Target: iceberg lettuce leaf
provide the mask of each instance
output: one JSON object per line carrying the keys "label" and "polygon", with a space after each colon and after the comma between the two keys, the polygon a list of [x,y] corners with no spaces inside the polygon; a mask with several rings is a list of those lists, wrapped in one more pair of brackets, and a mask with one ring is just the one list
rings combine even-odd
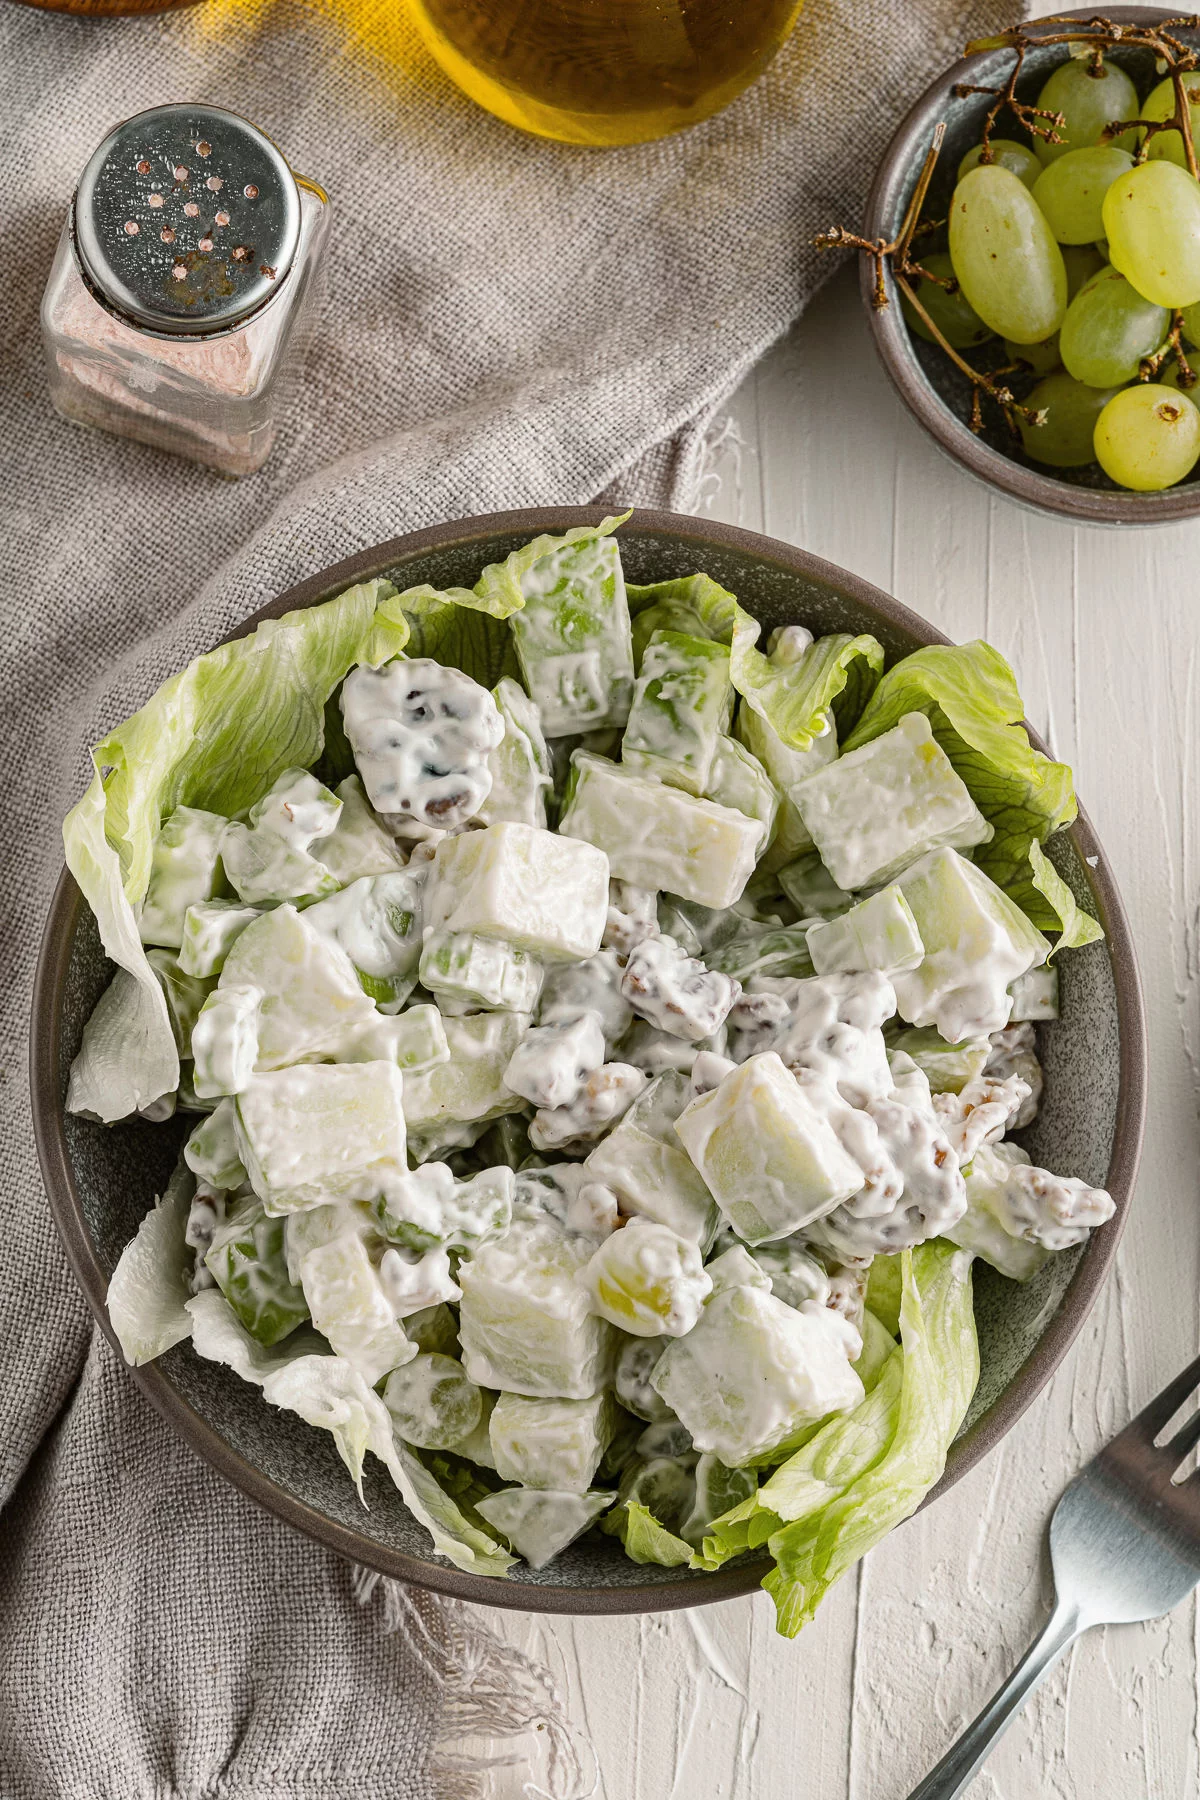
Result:
{"label": "iceberg lettuce leaf", "polygon": [[573,527],[561,536],[541,535],[514,551],[502,562],[486,565],[475,585],[474,593],[477,605],[496,618],[504,619],[524,606],[523,579],[541,559],[566,546],[581,544],[613,534],[632,514],[627,511],[621,514],[608,516],[595,526]]}
{"label": "iceberg lettuce leaf", "polygon": [[1031,873],[1027,885],[1017,880],[1011,886],[1012,896],[1040,929],[1060,932],[1048,959],[1052,960],[1061,949],[1081,947],[1104,937],[1100,923],[1079,906],[1070,888],[1051,863],[1036,840],[1030,844],[1028,860]]}
{"label": "iceberg lettuce leaf", "polygon": [[349,669],[361,661],[377,665],[403,651],[411,629],[390,582],[372,581],[358,584],[330,602],[265,622],[253,633],[200,656],[161,686],[139,711],[108,734],[91,752],[95,775],[88,791],[67,817],[63,830],[67,864],[95,914],[106,953],[130,979],[117,981],[87,1029],[67,1104],[108,1122],[137,1110],[178,1086],[179,1063],[163,996],[140,943],[135,910],[146,895],[154,841],[163,820],[181,804],[232,816],[247,809],[286,768],[310,766],[323,752],[326,703]]}
{"label": "iceberg lettuce leaf", "polygon": [[630,1501],[623,1503],[618,1510],[621,1516],[614,1527],[621,1540],[626,1554],[634,1563],[672,1567],[696,1564],[691,1546],[662,1525],[642,1503]]}
{"label": "iceberg lettuce leaf", "polygon": [[[820,1471],[835,1478],[826,1486],[836,1486],[853,1464],[855,1447],[866,1463],[837,1496],[823,1500],[818,1509],[783,1525],[767,1542],[777,1565],[763,1584],[776,1603],[779,1632],[791,1637],[810,1619],[831,1585],[884,1535],[913,1512],[943,1472],[947,1451],[963,1420],[978,1379],[978,1348],[973,1314],[970,1257],[940,1239],[903,1253],[903,1288],[900,1316],[902,1350],[887,1362],[877,1387],[855,1411],[830,1424]],[[884,1405],[897,1374],[900,1382],[893,1429],[885,1439]],[[879,1415],[874,1433],[864,1432],[864,1409]],[[806,1504],[798,1481],[791,1490],[783,1479],[779,1487]],[[847,1436],[844,1452],[833,1439],[838,1428]]]}
{"label": "iceberg lettuce leaf", "polygon": [[867,703],[884,669],[884,650],[871,635],[832,634],[818,639],[793,663],[776,663],[756,648],[762,628],[726,589],[706,575],[699,574],[647,586],[630,586],[627,591],[634,628],[635,662],[639,664],[650,636],[656,629],[679,631],[729,645],[731,683],[743,701],[763,717],[786,744],[802,751],[828,730],[831,718],[840,733],[848,732]]}
{"label": "iceberg lettuce leaf", "polygon": [[[958,646],[928,646],[900,660],[883,676],[855,729],[842,745],[843,752],[854,751],[894,727],[907,712],[922,712],[929,718],[934,735],[996,833],[991,842],[975,849],[974,862],[1019,903],[1039,927],[1054,929],[1062,922],[1053,897],[1030,871],[1030,849],[1075,819],[1077,812],[1071,769],[1032,749],[1023,721],[1023,708],[1013,671],[999,652],[983,641]],[[1074,925],[1097,935],[1100,929],[1082,913]]]}
{"label": "iceberg lettuce leaf", "polygon": [[175,1171],[163,1195],[142,1220],[135,1236],[125,1247],[109,1282],[107,1301],[109,1316],[126,1361],[135,1366],[148,1362],[191,1335],[192,1320],[189,1314],[191,1255],[185,1241],[185,1231],[196,1179],[182,1163]]}
{"label": "iceberg lettuce leaf", "polygon": [[519,591],[514,605],[511,591],[498,584],[482,595],[467,589],[438,590],[428,585],[407,589],[397,597],[410,631],[405,653],[409,657],[428,657],[461,670],[490,690],[505,675],[521,680],[513,638],[504,621],[524,603]]}

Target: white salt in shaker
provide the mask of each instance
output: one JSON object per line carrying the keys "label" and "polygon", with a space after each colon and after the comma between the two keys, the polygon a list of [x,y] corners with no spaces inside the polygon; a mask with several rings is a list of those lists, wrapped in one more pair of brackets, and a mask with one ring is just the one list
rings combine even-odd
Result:
{"label": "white salt in shaker", "polygon": [[236,477],[262,467],[274,443],[282,402],[303,357],[329,225],[328,199],[319,186],[294,174],[271,139],[234,113],[203,105],[169,105],[144,112],[118,125],[96,150],[83,172],[60,240],[42,304],[42,327],[53,405],[62,416],[177,453]]}

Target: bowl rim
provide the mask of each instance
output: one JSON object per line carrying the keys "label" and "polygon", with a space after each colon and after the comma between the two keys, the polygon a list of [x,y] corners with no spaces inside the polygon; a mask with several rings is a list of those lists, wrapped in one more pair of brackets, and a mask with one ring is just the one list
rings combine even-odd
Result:
{"label": "bowl rim", "polygon": [[[401,1581],[479,1604],[519,1611],[595,1615],[671,1610],[744,1595],[757,1588],[770,1560],[761,1557],[712,1573],[618,1587],[594,1585],[561,1588],[495,1580],[401,1552],[341,1525],[280,1486],[229,1444],[185,1399],[156,1362],[128,1370],[156,1410],[187,1445],[261,1508],[339,1555]],[[943,1494],[1003,1439],[1045,1386],[1083,1325],[1113,1262],[1131,1201],[1145,1124],[1147,1053],[1142,990],[1130,929],[1109,863],[1083,808],[1069,831],[1088,872],[1113,968],[1120,1039],[1118,1095],[1108,1186],[1116,1207],[1114,1219],[1091,1237],[1049,1324],[1009,1385],[950,1451],[944,1474],[923,1505]],[[55,889],[42,938],[33,991],[30,1050],[32,1122],[50,1211],[76,1278],[102,1331],[119,1352],[106,1307],[108,1280],[86,1226],[66,1139],[60,1076],[62,1000],[74,939],[86,903],[73,878],[65,869]],[[424,528],[365,549],[294,585],[250,616],[220,642],[245,635],[266,619],[313,604],[421,554],[506,533],[533,535],[597,523],[612,509],[595,506],[504,511]],[[695,545],[698,556],[711,544],[773,564],[783,573],[829,586],[927,643],[951,643],[946,636],[871,582],[805,551],[754,531],[649,508],[634,513],[634,530]],[[1034,747],[1047,748],[1031,729]]]}
{"label": "bowl rim", "polygon": [[[1080,487],[1017,462],[994,449],[951,410],[928,381],[913,349],[890,270],[886,274],[890,303],[883,309],[873,305],[873,265],[860,253],[859,288],[875,349],[894,387],[915,418],[945,454],[977,478],[1029,508],[1074,522],[1119,526],[1161,525],[1195,517],[1200,511],[1200,481],[1150,493]],[[887,239],[889,226],[915,181],[935,125],[958,100],[953,86],[977,79],[981,67],[996,51],[984,50],[960,59],[928,86],[906,114],[883,155],[868,194],[864,235],[870,241]],[[1116,23],[1159,24],[1180,16],[1167,9],[1125,5],[1104,8],[1104,16]],[[1035,43],[1040,29],[1049,32],[1066,20],[1090,20],[1098,16],[1094,7],[1072,9],[1024,23]]]}

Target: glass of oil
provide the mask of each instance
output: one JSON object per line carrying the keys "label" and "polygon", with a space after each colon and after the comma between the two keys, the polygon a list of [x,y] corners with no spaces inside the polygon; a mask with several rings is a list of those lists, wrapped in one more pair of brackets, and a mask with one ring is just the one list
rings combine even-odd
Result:
{"label": "glass of oil", "polygon": [[720,110],[757,78],[790,32],[803,0],[408,0],[415,20],[432,54],[453,80],[478,103],[510,124],[536,134],[578,144],[612,146],[651,140],[685,128]]}

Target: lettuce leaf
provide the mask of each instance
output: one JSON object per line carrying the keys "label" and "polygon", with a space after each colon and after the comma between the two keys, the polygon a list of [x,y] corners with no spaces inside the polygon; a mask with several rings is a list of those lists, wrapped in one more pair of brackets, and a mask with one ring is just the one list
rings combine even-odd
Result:
{"label": "lettuce leaf", "polygon": [[[762,1583],[776,1603],[778,1631],[790,1637],[811,1619],[830,1586],[884,1535],[913,1512],[943,1472],[947,1451],[961,1424],[978,1379],[978,1350],[974,1319],[969,1256],[940,1239],[903,1253],[903,1288],[900,1317],[902,1351],[886,1363],[878,1387],[854,1412],[830,1423],[819,1468],[810,1473],[834,1489],[852,1472],[856,1459],[862,1466],[834,1497],[822,1496],[817,1510],[782,1525],[767,1542],[777,1566]],[[780,1470],[778,1496],[790,1504],[804,1504],[818,1493]],[[896,1370],[900,1387],[890,1434],[884,1408]],[[869,1430],[864,1413],[875,1422]]]}
{"label": "lettuce leaf", "polygon": [[1039,878],[1039,864],[1031,862],[1031,848],[1074,820],[1077,812],[1071,769],[1032,749],[1023,721],[1023,707],[1012,669],[999,652],[983,641],[957,646],[928,646],[902,659],[884,675],[850,737],[842,745],[843,753],[855,750],[895,726],[909,712],[923,712],[929,718],[935,737],[996,832],[991,843],[977,847],[973,860],[1026,911],[1040,929],[1070,929],[1077,944],[1101,935],[1099,926],[1072,903],[1064,919],[1055,885]]}
{"label": "lettuce leaf", "polygon": [[134,1238],[125,1247],[109,1282],[107,1302],[110,1319],[126,1361],[135,1366],[148,1362],[191,1335],[192,1321],[189,1312],[191,1255],[185,1241],[185,1230],[196,1181],[191,1171],[180,1162],[161,1197],[143,1219]]}
{"label": "lettuce leaf", "polygon": [[794,664],[775,663],[756,648],[762,628],[740,605],[735,597],[708,576],[699,574],[647,586],[629,586],[627,592],[634,628],[635,663],[639,663],[652,631],[663,629],[680,631],[730,645],[732,685],[741,698],[765,719],[785,743],[802,750],[825,733],[831,713],[840,735],[850,729],[867,703],[884,669],[884,651],[871,635],[832,634],[816,640]]}
{"label": "lettuce leaf", "polygon": [[242,1378],[261,1387],[265,1400],[330,1433],[361,1498],[364,1461],[368,1450],[384,1463],[411,1514],[428,1530],[436,1551],[461,1568],[489,1576],[504,1576],[515,1560],[490,1535],[468,1520],[437,1480],[408,1447],[396,1440],[385,1404],[351,1365],[333,1354],[314,1331],[300,1330],[275,1349],[266,1349],[245,1330],[218,1290],[209,1288],[188,1302],[194,1347],[200,1355],[227,1365]]}
{"label": "lettuce leaf", "polygon": [[[523,579],[538,561],[563,547],[592,541],[613,534],[631,515],[630,510],[621,514],[608,516],[599,525],[574,527],[561,536],[541,535],[513,552],[502,562],[485,566],[474,588],[475,603],[484,611],[499,619],[506,618],[524,606]],[[452,590],[456,597],[462,590]]]}
{"label": "lettuce leaf", "polygon": [[1070,888],[1047,858],[1037,840],[1030,844],[1028,858],[1031,872],[1027,889],[1020,881],[1015,881],[1010,891],[1026,912],[1044,927],[1061,933],[1048,957],[1050,962],[1061,949],[1079,947],[1102,938],[1104,933],[1100,924],[1079,906]]}
{"label": "lettuce leaf", "polygon": [[622,1503],[615,1531],[620,1538],[627,1556],[636,1563],[672,1567],[694,1564],[693,1552],[690,1545],[661,1525],[643,1504],[631,1501]]}
{"label": "lettuce leaf", "polygon": [[440,591],[426,584],[403,591],[397,598],[410,631],[404,654],[410,657],[427,657],[460,669],[489,690],[505,675],[521,680],[513,638],[504,621],[524,603],[519,591],[514,604],[511,591],[497,584],[482,595],[461,587]]}
{"label": "lettuce leaf", "polygon": [[324,745],[326,703],[349,669],[361,661],[376,666],[403,651],[412,630],[391,583],[375,581],[358,584],[330,602],[265,622],[254,633],[202,655],[162,685],[141,710],[107,735],[91,752],[95,773],[88,791],[67,817],[63,830],[67,864],[96,916],[104,948],[120,972],[86,1027],[67,1103],[108,1123],[143,1107],[179,1085],[179,1062],[162,993],[141,945],[135,910],[147,891],[153,844],[163,819],[182,804],[232,816],[247,809],[284,769],[315,763]]}

